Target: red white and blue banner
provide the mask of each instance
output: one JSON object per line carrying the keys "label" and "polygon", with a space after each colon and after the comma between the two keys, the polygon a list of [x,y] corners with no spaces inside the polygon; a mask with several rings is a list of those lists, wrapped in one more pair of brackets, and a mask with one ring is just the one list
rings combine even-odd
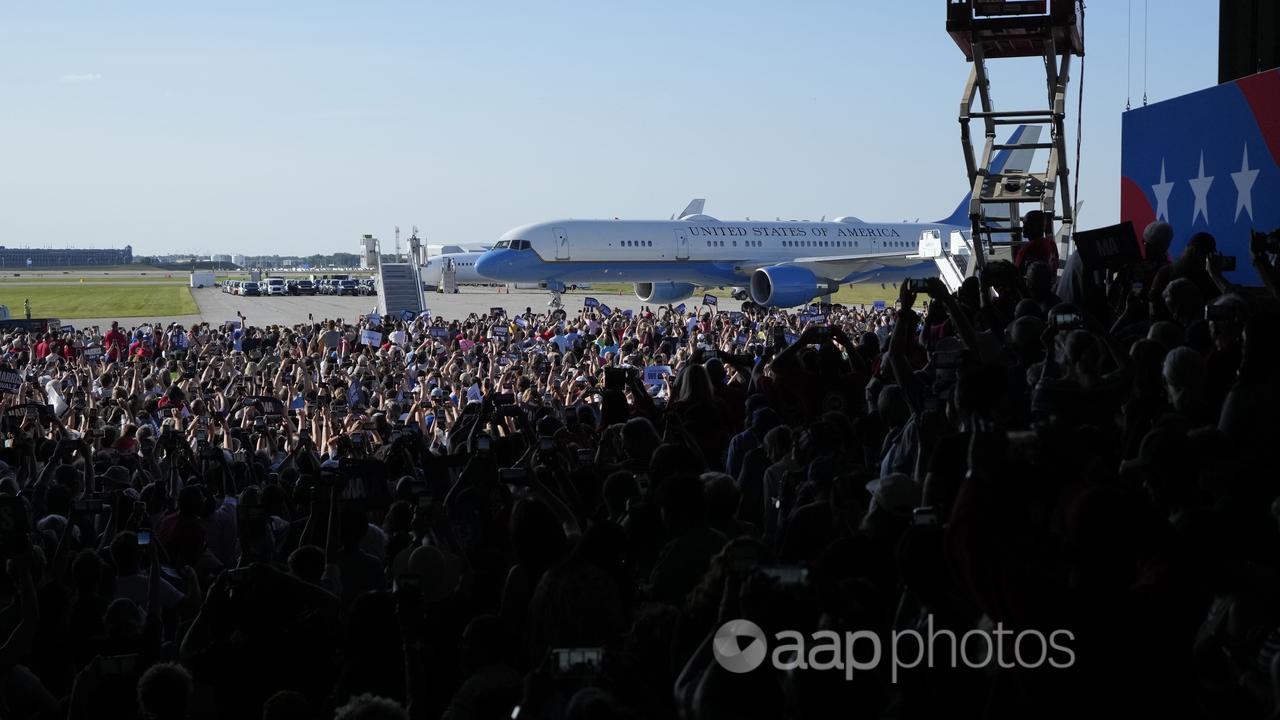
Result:
{"label": "red white and blue banner", "polygon": [[1176,234],[1170,254],[1176,259],[1193,233],[1205,231],[1215,236],[1220,253],[1238,256],[1237,270],[1227,276],[1236,283],[1253,284],[1260,282],[1248,260],[1250,229],[1266,232],[1280,227],[1280,70],[1272,70],[1130,111],[1123,115],[1122,143],[1121,218],[1132,222],[1137,233],[1157,218],[1173,225]]}

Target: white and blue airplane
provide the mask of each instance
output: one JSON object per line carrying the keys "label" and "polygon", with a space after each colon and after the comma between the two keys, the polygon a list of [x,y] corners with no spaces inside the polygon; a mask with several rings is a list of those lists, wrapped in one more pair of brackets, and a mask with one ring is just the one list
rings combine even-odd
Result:
{"label": "white and blue airplane", "polygon": [[[768,307],[795,307],[836,291],[840,285],[907,273],[922,277],[938,273],[934,260],[919,254],[923,235],[946,238],[955,230],[970,230],[968,193],[950,216],[930,223],[874,223],[847,216],[828,222],[790,221],[722,221],[702,213],[704,200],[695,200],[671,220],[562,220],[525,225],[511,230],[475,262],[476,273],[493,281],[541,283],[554,294],[553,305],[568,285],[598,282],[633,282],[637,298],[649,304],[677,303],[696,294],[699,288],[735,287],[734,296]],[[1034,149],[1002,150],[991,163],[994,170],[1023,171],[1031,164]],[[1040,128],[1020,126],[1006,143],[1035,142]]]}
{"label": "white and blue airplane", "polygon": [[474,251],[448,252],[428,257],[426,264],[421,267],[420,274],[428,290],[435,290],[441,281],[443,271],[447,262],[452,261],[455,272],[455,278],[458,285],[489,285],[495,282],[480,275],[476,270],[476,264],[486,251]]}

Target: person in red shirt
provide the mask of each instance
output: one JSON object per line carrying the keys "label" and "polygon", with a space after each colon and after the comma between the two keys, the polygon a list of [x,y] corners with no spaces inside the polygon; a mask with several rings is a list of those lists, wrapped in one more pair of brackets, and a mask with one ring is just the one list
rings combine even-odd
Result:
{"label": "person in red shirt", "polygon": [[1043,261],[1056,272],[1059,266],[1059,254],[1053,235],[1052,224],[1048,216],[1041,210],[1032,210],[1025,214],[1022,227],[1027,241],[1018,249],[1014,262],[1020,273],[1025,273],[1027,267],[1034,261]]}
{"label": "person in red shirt", "polygon": [[124,333],[119,330],[118,322],[113,321],[111,325],[111,329],[104,337],[104,352],[105,356],[108,361],[119,361],[123,358],[127,348],[127,339]]}
{"label": "person in red shirt", "polygon": [[139,333],[134,341],[128,348],[128,354],[130,361],[135,361],[149,359],[153,354],[152,350],[146,339]]}
{"label": "person in red shirt", "polygon": [[49,355],[50,351],[50,335],[46,333],[40,337],[40,341],[35,344],[34,349],[35,357],[38,359],[43,359]]}

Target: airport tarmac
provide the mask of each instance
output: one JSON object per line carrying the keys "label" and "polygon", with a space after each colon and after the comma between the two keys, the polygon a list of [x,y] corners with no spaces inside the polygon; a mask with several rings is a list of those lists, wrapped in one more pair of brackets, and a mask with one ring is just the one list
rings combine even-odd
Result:
{"label": "airport tarmac", "polygon": [[[348,321],[377,309],[377,297],[324,296],[245,297],[224,293],[218,288],[192,289],[192,295],[200,309],[200,314],[168,317],[79,319],[68,321],[79,327],[97,325],[104,328],[116,319],[126,326],[177,322],[184,325],[205,322],[215,325],[243,317],[249,324],[259,326],[278,324],[295,325],[312,319],[343,319]],[[550,294],[542,291],[508,292],[489,287],[468,287],[455,294],[425,293],[427,306],[435,315],[451,319],[464,318],[471,313],[487,314],[492,307],[501,307],[509,314],[521,314],[529,307],[536,313],[547,311]],[[639,310],[642,304],[633,293],[596,293],[581,291],[562,295],[563,307],[572,313],[582,306],[585,297],[593,297],[614,310]],[[729,298],[726,291],[719,300],[737,310],[739,303]],[[701,300],[688,300],[691,306]]]}

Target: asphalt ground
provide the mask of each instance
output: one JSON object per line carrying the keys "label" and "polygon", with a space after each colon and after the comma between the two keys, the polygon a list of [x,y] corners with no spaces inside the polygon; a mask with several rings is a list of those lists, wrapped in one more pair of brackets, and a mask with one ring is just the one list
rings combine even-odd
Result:
{"label": "asphalt ground", "polygon": [[[186,325],[203,322],[215,325],[243,317],[245,322],[258,326],[277,324],[295,325],[313,319],[341,319],[352,321],[361,315],[376,311],[378,297],[325,296],[238,296],[222,292],[221,288],[203,288],[190,291],[201,312],[197,315],[148,317],[144,318],[97,318],[68,321],[78,327],[98,326],[107,327],[113,319],[126,326],[176,322]],[[535,313],[546,312],[551,295],[543,291],[505,292],[492,287],[464,287],[458,294],[424,293],[427,307],[437,316],[452,319],[464,318],[471,313],[488,314],[493,307],[501,307],[509,314],[520,314],[530,307]],[[564,309],[573,312],[582,306],[586,297],[592,297],[615,310],[639,310],[642,304],[632,293],[622,294],[584,291],[564,294],[562,298]],[[736,309],[740,305],[727,296],[720,299],[726,309]],[[699,297],[686,301],[691,308],[700,301]]]}

